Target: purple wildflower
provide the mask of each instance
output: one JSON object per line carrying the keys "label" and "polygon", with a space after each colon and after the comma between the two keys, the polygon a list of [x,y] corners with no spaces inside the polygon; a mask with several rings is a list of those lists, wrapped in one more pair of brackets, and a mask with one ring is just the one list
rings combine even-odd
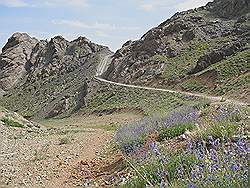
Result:
{"label": "purple wildflower", "polygon": [[195,188],[195,185],[191,182],[189,182],[188,187],[189,188]]}
{"label": "purple wildflower", "polygon": [[157,143],[151,143],[149,146],[151,150],[154,154],[156,156],[160,156],[160,153],[158,148],[156,144]]}
{"label": "purple wildflower", "polygon": [[236,171],[240,169],[238,168],[240,168],[238,164],[232,164],[230,167],[230,168],[232,171]]}
{"label": "purple wildflower", "polygon": [[164,179],[162,179],[160,184],[160,188],[164,188],[165,186],[165,184]]}

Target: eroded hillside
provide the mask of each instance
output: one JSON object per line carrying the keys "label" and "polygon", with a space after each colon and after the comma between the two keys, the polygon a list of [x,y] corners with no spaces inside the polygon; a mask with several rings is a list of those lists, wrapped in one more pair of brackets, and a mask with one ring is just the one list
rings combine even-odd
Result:
{"label": "eroded hillside", "polygon": [[19,33],[15,33],[8,41],[4,47],[0,56],[0,89],[5,92],[4,96],[1,100],[2,104],[9,109],[16,111],[27,117],[35,116],[40,118],[49,117],[53,117],[62,114],[69,114],[80,109],[86,105],[85,98],[88,93],[91,93],[94,88],[91,81],[95,74],[98,63],[102,57],[110,53],[109,48],[95,44],[83,37],[70,42],[60,36],[56,36],[49,41],[40,41],[25,34]]}
{"label": "eroded hillside", "polygon": [[[197,92],[204,92],[216,95],[229,95],[240,98],[245,101],[248,100],[247,96],[249,93],[248,85],[249,81],[249,67],[250,53],[249,49],[250,27],[250,6],[249,1],[245,0],[216,0],[203,7],[178,13],[158,26],[152,29],[142,36],[140,40],[126,42],[121,49],[116,52],[109,68],[104,75],[107,79],[124,83],[131,83],[139,85],[148,85],[158,87]],[[240,91],[241,95],[235,96]]]}

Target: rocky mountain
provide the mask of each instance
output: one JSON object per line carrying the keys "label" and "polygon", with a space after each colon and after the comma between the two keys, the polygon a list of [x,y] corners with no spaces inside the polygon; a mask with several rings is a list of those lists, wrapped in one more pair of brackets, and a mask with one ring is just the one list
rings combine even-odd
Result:
{"label": "rocky mountain", "polygon": [[249,91],[247,85],[249,82],[249,71],[250,49],[249,43],[250,35],[250,0],[216,0],[202,7],[195,9],[177,13],[172,17],[143,35],[139,40],[126,42],[114,55],[110,66],[103,76],[110,80],[125,83],[144,85],[198,92],[205,92],[217,95],[233,95],[241,90],[242,97],[240,96],[243,100],[247,100],[246,97]]}
{"label": "rocky mountain", "polygon": [[96,70],[99,60],[104,56],[110,53],[108,48],[100,45],[94,44],[86,38],[82,37],[70,42],[60,36],[56,36],[49,41],[35,39],[24,33],[15,33],[9,39],[7,43],[3,48],[0,57],[0,90],[5,93],[0,102],[10,110],[16,111],[27,117],[33,116],[42,117],[53,117],[62,114],[71,113],[78,110],[85,105],[85,97],[91,90],[91,80],[95,75]]}

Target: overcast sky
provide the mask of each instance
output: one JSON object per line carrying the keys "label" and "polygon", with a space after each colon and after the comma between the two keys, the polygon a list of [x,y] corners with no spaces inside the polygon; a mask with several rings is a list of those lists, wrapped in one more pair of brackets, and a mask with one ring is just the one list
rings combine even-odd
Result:
{"label": "overcast sky", "polygon": [[113,51],[121,47],[123,43],[130,39],[134,40],[139,38],[147,31],[151,28],[156,26],[170,17],[176,12],[204,5],[210,0],[0,0],[0,23],[1,27],[0,34],[0,46],[3,47],[9,37],[15,32],[25,32],[40,39],[50,38],[56,35],[61,35],[70,40],[77,38],[79,36],[84,36],[97,43],[109,46]]}

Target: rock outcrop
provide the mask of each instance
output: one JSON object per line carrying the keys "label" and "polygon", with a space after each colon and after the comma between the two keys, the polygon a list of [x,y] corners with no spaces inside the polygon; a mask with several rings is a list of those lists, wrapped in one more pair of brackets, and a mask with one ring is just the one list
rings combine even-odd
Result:
{"label": "rock outcrop", "polygon": [[4,96],[1,101],[3,105],[14,111],[17,111],[24,116],[51,117],[74,112],[78,110],[85,105],[85,98],[88,92],[91,92],[91,82],[89,82],[95,75],[96,69],[100,59],[110,52],[108,48],[100,45],[95,44],[84,37],[80,37],[72,42],[68,41],[61,36],[57,36],[48,41],[42,40],[40,41],[25,34],[21,33],[15,33],[8,41],[4,47],[0,56],[0,85],[1,93],[5,92]]}
{"label": "rock outcrop", "polygon": [[220,17],[227,19],[233,18],[241,16],[250,12],[250,1],[248,0],[216,0],[212,3],[208,3],[207,8],[210,11],[214,14]]}
{"label": "rock outcrop", "polygon": [[8,41],[6,45],[3,47],[1,56],[0,57],[0,88],[4,90],[7,90],[14,86],[16,82],[18,82],[21,77],[27,73],[26,66],[27,68],[28,60],[29,60],[33,49],[36,45],[38,42],[38,40],[27,35],[28,34],[15,33]]}
{"label": "rock outcrop", "polygon": [[[108,69],[103,75],[106,79],[124,83],[146,85],[165,88],[174,87],[190,77],[190,75],[195,74],[210,68],[213,64],[219,64],[223,61],[249,49],[250,31],[250,7],[249,0],[216,0],[202,7],[195,9],[177,13],[172,17],[156,27],[152,29],[142,36],[139,40],[126,42],[114,55],[111,63]],[[249,62],[246,54],[242,59]],[[236,74],[235,79],[240,75]],[[248,72],[240,70],[238,72]]]}

